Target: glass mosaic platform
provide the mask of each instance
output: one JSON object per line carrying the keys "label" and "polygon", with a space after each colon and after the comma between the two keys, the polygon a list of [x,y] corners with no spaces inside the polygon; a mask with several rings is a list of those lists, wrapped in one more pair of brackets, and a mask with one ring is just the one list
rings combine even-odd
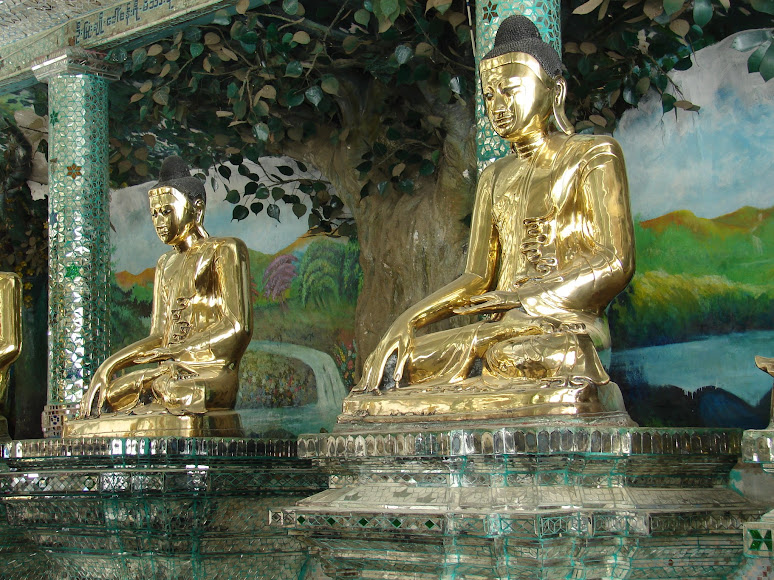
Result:
{"label": "glass mosaic platform", "polygon": [[[742,577],[746,580],[763,580],[774,578],[774,509],[772,509],[759,520],[746,523],[743,527],[744,548],[747,561]],[[774,419],[766,430],[749,430],[744,432],[742,447],[742,457],[745,462],[760,464],[765,472],[772,475],[772,496],[768,508],[774,508]]]}
{"label": "glass mosaic platform", "polygon": [[271,579],[286,580],[304,578],[311,559],[301,542],[281,529],[269,527],[267,513],[272,506],[292,503],[327,488],[327,483],[310,461],[296,458],[296,441],[277,439],[230,439],[145,438],[139,439],[105,439],[16,441],[3,445],[0,461],[0,578],[69,580],[74,579]]}
{"label": "glass mosaic platform", "polygon": [[741,451],[741,432],[709,429],[631,429],[584,427],[469,425],[455,429],[426,423],[411,429],[383,426],[382,432],[357,430],[300,437],[298,456],[313,460],[330,474],[330,489],[272,514],[272,521],[315,545],[327,574],[333,578],[480,579],[510,579],[674,578],[703,580],[731,578],[743,561],[742,529],[745,522],[756,521],[766,509],[745,499],[727,486],[728,474]]}

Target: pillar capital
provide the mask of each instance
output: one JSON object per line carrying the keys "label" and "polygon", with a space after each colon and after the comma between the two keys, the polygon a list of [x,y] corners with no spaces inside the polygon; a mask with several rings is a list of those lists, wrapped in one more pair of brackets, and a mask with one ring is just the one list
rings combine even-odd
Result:
{"label": "pillar capital", "polygon": [[49,55],[35,59],[31,69],[38,81],[47,83],[53,77],[63,75],[70,75],[87,74],[97,76],[109,81],[116,80],[120,77],[123,67],[119,64],[105,60],[105,53],[89,50],[76,46],[60,49]]}

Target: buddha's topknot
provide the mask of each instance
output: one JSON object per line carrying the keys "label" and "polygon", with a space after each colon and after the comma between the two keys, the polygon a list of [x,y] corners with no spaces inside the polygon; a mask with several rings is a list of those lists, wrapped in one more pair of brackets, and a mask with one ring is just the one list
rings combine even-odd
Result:
{"label": "buddha's topknot", "polygon": [[558,76],[561,72],[561,60],[555,49],[550,45],[543,41],[537,28],[534,23],[524,16],[520,15],[512,15],[505,19],[500,25],[495,37],[494,45],[491,51],[484,56],[483,60],[490,59],[507,53],[518,52],[529,54],[535,58],[550,76]]}
{"label": "buddha's topknot", "polygon": [[171,187],[183,193],[189,201],[193,202],[200,199],[206,203],[206,194],[203,182],[197,178],[190,175],[190,171],[187,165],[183,159],[176,155],[165,158],[160,169],[159,182],[152,189],[163,187]]}

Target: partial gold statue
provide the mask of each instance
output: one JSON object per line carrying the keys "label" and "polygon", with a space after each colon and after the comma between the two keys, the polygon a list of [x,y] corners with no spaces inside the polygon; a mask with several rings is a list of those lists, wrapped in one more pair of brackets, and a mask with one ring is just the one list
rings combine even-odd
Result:
{"label": "partial gold statue", "polygon": [[[5,272],[0,272],[0,401],[5,409],[7,399],[9,372],[10,367],[19,356],[22,346],[21,315],[21,280],[16,274]],[[0,415],[0,441],[6,441],[10,439],[6,417]]]}
{"label": "partial gold statue", "polygon": [[[611,347],[605,308],[630,281],[635,269],[633,232],[623,156],[618,142],[607,136],[575,135],[564,113],[565,85],[557,52],[541,39],[536,26],[524,16],[506,18],[497,33],[493,50],[480,61],[480,79],[488,118],[497,134],[511,143],[512,153],[488,165],[480,175],[473,213],[465,273],[400,314],[366,361],[360,382],[346,400],[340,421],[359,421],[374,417],[390,421],[416,421],[420,415],[437,420],[554,416],[559,415],[631,426],[619,391],[601,363],[598,351]],[[480,321],[459,328],[417,335],[418,328],[455,315],[484,315]],[[559,130],[551,130],[551,118]]]}
{"label": "partial gold statue", "polygon": [[[151,327],[149,336],[116,352],[98,368],[81,402],[79,420],[66,422],[63,437],[109,435],[178,435],[182,436],[239,435],[241,431],[239,417],[234,411],[238,389],[239,364],[252,336],[249,260],[247,247],[239,239],[210,237],[203,226],[206,199],[203,183],[192,175],[181,158],[175,156],[164,159],[158,183],[149,192],[150,211],[154,227],[160,239],[174,248],[159,258],[155,273]],[[118,373],[133,366],[138,367],[123,374]]]}
{"label": "partial gold statue", "polygon": [[[755,356],[755,362],[757,367],[771,376],[774,377],[774,358],[770,358],[759,356]],[[770,421],[768,429],[774,429],[774,390],[771,397]]]}

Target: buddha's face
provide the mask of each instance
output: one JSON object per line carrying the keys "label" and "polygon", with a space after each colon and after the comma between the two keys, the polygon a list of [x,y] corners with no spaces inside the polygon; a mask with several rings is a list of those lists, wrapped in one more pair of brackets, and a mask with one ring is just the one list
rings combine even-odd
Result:
{"label": "buddha's face", "polygon": [[488,117],[495,131],[503,138],[511,140],[520,136],[540,129],[547,120],[551,111],[554,92],[541,77],[536,74],[531,67],[516,61],[481,70],[481,79],[485,105]]}
{"label": "buddha's face", "polygon": [[163,243],[171,245],[177,245],[185,242],[200,222],[202,213],[201,209],[189,201],[184,194],[170,187],[163,187],[151,191],[149,197],[151,217],[157,234]]}

